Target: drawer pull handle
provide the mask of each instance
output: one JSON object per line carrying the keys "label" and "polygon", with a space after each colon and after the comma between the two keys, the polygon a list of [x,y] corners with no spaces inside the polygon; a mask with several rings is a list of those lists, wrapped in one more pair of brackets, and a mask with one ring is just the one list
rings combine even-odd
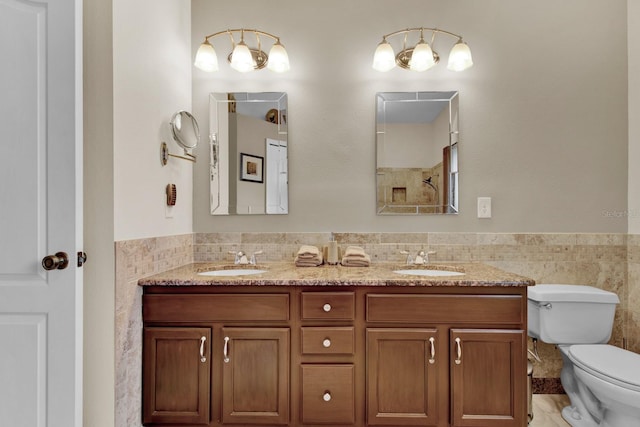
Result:
{"label": "drawer pull handle", "polygon": [[329,348],[331,345],[331,340],[329,338],[325,338],[322,343],[324,348]]}
{"label": "drawer pull handle", "polygon": [[323,311],[328,313],[329,312],[331,311],[332,307],[330,304],[327,303],[323,305]]}
{"label": "drawer pull handle", "polygon": [[205,335],[200,338],[200,361],[203,363],[205,363],[207,359],[206,358],[204,354],[205,348],[204,350],[204,346],[206,339]]}
{"label": "drawer pull handle", "polygon": [[436,357],[435,348],[435,339],[434,337],[430,337],[429,341],[430,343],[430,356],[429,362],[430,364],[434,364],[435,362],[435,355]]}
{"label": "drawer pull handle", "polygon": [[461,364],[462,353],[462,349],[460,337],[455,339],[456,346],[457,356],[454,363],[458,365]]}
{"label": "drawer pull handle", "polygon": [[223,349],[224,363],[229,363],[230,360],[228,354],[228,347],[230,339],[229,337],[224,337],[224,347]]}
{"label": "drawer pull handle", "polygon": [[327,402],[331,401],[332,397],[329,391],[326,391],[323,396],[323,400],[326,402]]}

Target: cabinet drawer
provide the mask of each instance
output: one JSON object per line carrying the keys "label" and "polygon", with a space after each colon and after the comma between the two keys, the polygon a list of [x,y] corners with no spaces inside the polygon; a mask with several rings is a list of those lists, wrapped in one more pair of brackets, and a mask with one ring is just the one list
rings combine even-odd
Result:
{"label": "cabinet drawer", "polygon": [[187,295],[143,295],[143,321],[171,321],[182,322],[205,321],[241,321],[245,320],[252,321],[289,321],[289,294],[191,294]]}
{"label": "cabinet drawer", "polygon": [[355,420],[354,366],[349,364],[343,365],[301,365],[302,394],[302,409],[301,420],[303,424],[353,424]]}
{"label": "cabinet drawer", "polygon": [[366,300],[366,317],[368,322],[406,322],[429,323],[471,323],[480,325],[485,324],[524,324],[526,309],[523,309],[523,301],[521,295],[398,295],[368,294]]}
{"label": "cabinet drawer", "polygon": [[301,297],[302,301],[301,315],[303,320],[353,320],[355,312],[355,298],[353,292],[303,292]]}
{"label": "cabinet drawer", "polygon": [[354,354],[354,327],[303,327],[301,331],[302,340],[302,354]]}

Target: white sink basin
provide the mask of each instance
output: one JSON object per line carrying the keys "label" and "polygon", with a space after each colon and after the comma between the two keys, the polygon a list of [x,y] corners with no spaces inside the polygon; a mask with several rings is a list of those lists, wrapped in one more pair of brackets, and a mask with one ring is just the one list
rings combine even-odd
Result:
{"label": "white sink basin", "polygon": [[394,270],[393,272],[398,274],[409,275],[420,276],[439,277],[437,276],[443,277],[460,276],[466,274],[459,272],[446,270],[428,269],[407,269],[403,270]]}
{"label": "white sink basin", "polygon": [[217,277],[222,276],[235,276],[254,275],[264,273],[268,270],[254,269],[219,269],[221,270],[216,270],[201,272],[197,275]]}

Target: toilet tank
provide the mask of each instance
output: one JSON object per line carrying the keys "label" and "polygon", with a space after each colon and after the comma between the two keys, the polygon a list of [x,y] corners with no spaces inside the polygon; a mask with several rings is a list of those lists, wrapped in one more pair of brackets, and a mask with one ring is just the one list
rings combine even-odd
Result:
{"label": "toilet tank", "polygon": [[589,344],[606,343],[611,335],[616,306],[619,302],[618,296],[614,293],[602,290],[594,287],[582,285],[540,284],[528,288],[528,335],[547,343],[558,344]]}

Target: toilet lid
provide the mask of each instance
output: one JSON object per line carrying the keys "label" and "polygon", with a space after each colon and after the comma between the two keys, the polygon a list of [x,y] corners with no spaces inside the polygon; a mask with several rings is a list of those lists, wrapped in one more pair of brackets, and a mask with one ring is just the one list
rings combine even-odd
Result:
{"label": "toilet lid", "polygon": [[572,345],[569,349],[569,357],[573,363],[591,374],[604,380],[618,384],[620,386],[633,390],[640,391],[640,355],[611,345]]}

